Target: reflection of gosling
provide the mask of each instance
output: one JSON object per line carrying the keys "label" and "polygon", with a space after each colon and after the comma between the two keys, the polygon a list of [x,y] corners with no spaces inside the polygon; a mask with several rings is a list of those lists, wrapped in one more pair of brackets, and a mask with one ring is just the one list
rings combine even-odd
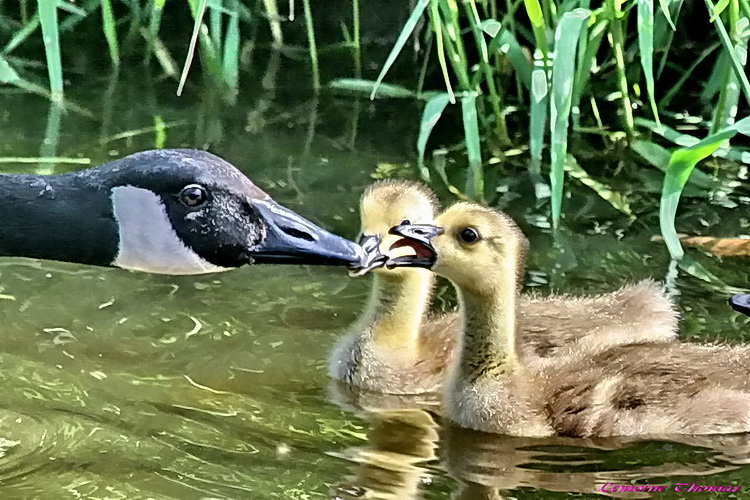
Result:
{"label": "reflection of gosling", "polygon": [[[522,259],[527,245],[525,238],[513,221],[505,214],[470,203],[461,203],[453,206],[435,220],[439,227],[406,225],[391,230],[422,246],[421,252],[432,252],[430,268],[453,282],[457,289],[464,323],[460,354],[450,371],[445,393],[445,414],[462,426],[484,431],[521,436],[546,436],[550,435],[593,436],[737,433],[750,431],[750,351],[747,347],[711,346],[683,343],[637,344],[618,346],[599,352],[590,352],[539,367],[530,366],[519,353],[518,338],[525,333],[517,330],[516,308]],[[409,264],[409,257],[401,257],[395,264]]]}
{"label": "reflection of gosling", "polygon": [[[333,378],[372,391],[396,394],[416,394],[440,390],[446,367],[452,360],[461,321],[457,312],[426,320],[426,312],[432,295],[434,276],[424,269],[405,268],[374,270],[373,286],[366,310],[347,336],[338,342],[329,359],[329,372]],[[563,296],[523,296],[519,302],[520,328],[523,333],[520,349],[528,358],[543,359],[558,355],[577,354],[581,348],[592,350],[633,342],[661,341],[675,337],[677,319],[673,305],[656,283],[647,280],[623,288],[613,293],[587,297]],[[402,249],[390,247],[400,239],[388,234],[390,227],[406,222],[416,224],[431,223],[438,209],[435,195],[422,184],[406,181],[382,181],[372,185],[364,194],[360,203],[362,240],[381,238],[380,250],[392,257],[410,255],[415,247]]]}
{"label": "reflection of gosling", "polygon": [[341,456],[357,464],[345,481],[335,487],[336,498],[368,498],[388,500],[404,500],[420,498],[420,490],[424,480],[430,474],[418,464],[435,460],[438,436],[436,424],[428,412],[420,410],[389,410],[370,413],[373,425],[368,435],[368,446],[356,447],[345,451]]}

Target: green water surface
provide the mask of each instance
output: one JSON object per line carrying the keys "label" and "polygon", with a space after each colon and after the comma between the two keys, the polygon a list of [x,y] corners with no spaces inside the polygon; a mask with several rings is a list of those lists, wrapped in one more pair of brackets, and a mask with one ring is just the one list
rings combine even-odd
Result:
{"label": "green water surface", "polygon": [[[379,411],[359,409],[357,401],[330,390],[325,366],[328,351],[363,307],[369,279],[351,280],[342,268],[256,266],[216,275],[192,277],[157,276],[60,263],[1,258],[0,267],[0,498],[279,498],[290,499],[335,498],[542,498],[593,497],[603,483],[671,485],[656,498],[750,498],[750,439],[745,436],[648,442],[508,439],[443,427],[428,413],[385,402]],[[231,107],[200,91],[178,100],[171,82],[128,81],[81,82],[68,93],[93,114],[57,113],[44,99],[13,92],[0,94],[0,157],[54,156],[90,158],[92,166],[153,146],[208,148],[239,167],[274,198],[326,228],[351,238],[357,236],[357,196],[382,172],[415,175],[413,150],[419,107],[411,103],[358,102],[345,96],[300,97],[282,65],[274,75],[275,83],[246,93]],[[547,227],[548,204],[535,202],[526,174],[511,164],[494,166],[490,174],[500,186],[495,204],[513,213],[533,242],[525,283],[536,290],[593,293],[611,290],[627,282],[651,276],[663,281],[670,273],[664,244],[650,241],[658,233],[657,206],[660,173],[630,172],[625,158],[619,174],[607,180],[631,196],[637,217],[634,221],[617,212],[588,188],[574,185],[566,202],[567,228],[556,241]],[[748,322],[726,306],[727,290],[683,274],[668,278],[684,315],[681,337],[693,340],[747,340]],[[734,208],[709,203],[704,197],[686,199],[680,217],[680,231],[725,236],[748,234],[747,201],[741,191],[728,196]],[[713,258],[691,250],[689,254],[733,287],[749,287],[746,260]],[[4,163],[4,172],[66,172],[82,165]],[[739,493],[675,493],[675,483],[741,486]],[[585,167],[618,160],[593,143],[581,162]],[[441,289],[436,307],[449,310],[455,304],[448,286]],[[156,115],[167,125],[163,138],[152,129]]]}

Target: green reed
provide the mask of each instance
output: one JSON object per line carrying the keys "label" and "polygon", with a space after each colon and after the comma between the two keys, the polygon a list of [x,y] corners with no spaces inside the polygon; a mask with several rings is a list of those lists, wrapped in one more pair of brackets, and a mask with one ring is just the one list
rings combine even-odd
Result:
{"label": "green reed", "polygon": [[[309,0],[301,1],[302,15],[295,16],[293,4],[271,0],[174,0],[194,17],[193,39],[177,46],[164,40],[165,0],[83,0],[77,3],[20,0],[16,9],[3,7],[16,27],[0,43],[0,83],[40,94],[82,113],[87,111],[64,100],[65,61],[61,47],[75,31],[95,28],[106,44],[112,69],[132,64],[131,55],[141,53],[143,64],[159,68],[166,78],[180,79],[179,61],[185,61],[180,86],[193,81],[188,74],[195,55],[199,59],[205,81],[223,92],[224,100],[233,103],[241,86],[243,49],[265,43],[285,54],[304,52],[311,71],[310,88],[316,91],[326,85],[361,92],[373,98],[423,100],[424,106],[415,145],[419,175],[426,180],[440,179],[455,196],[493,201],[494,186],[488,185],[487,167],[528,146],[528,168],[539,200],[549,200],[552,225],[558,227],[564,220],[563,199],[567,172],[621,211],[628,204],[594,178],[603,172],[586,172],[576,160],[577,151],[568,147],[571,134],[597,133],[608,145],[620,141],[664,173],[661,220],[663,233],[673,257],[681,257],[675,237],[676,206],[685,183],[695,181],[699,190],[716,189],[711,176],[700,171],[700,160],[710,155],[750,164],[750,153],[729,142],[737,134],[746,134],[750,83],[747,76],[747,50],[750,37],[750,0],[705,0],[691,3],[684,0],[416,0],[403,26],[393,30],[394,43],[386,58],[363,60],[359,0],[352,0],[350,19],[343,28],[343,47],[351,53],[351,78],[328,82],[320,64],[327,51],[318,45],[322,23],[315,21],[325,11]],[[448,113],[462,121],[454,141],[462,142],[465,170],[446,169],[445,153],[430,154],[431,134]],[[403,58],[412,37],[420,37],[424,48],[416,55],[419,69],[413,84],[395,85],[388,81],[399,58]],[[676,114],[687,111],[704,132],[679,133],[673,125]],[[294,34],[285,34],[288,24],[304,22],[305,46],[289,46]],[[712,28],[696,39],[687,16],[700,17]],[[45,44],[43,60],[35,61],[31,47],[40,40]],[[367,81],[362,75],[373,62],[381,67],[376,78]],[[694,44],[687,55],[680,43],[687,38]],[[268,33],[269,40],[256,40],[256,33]],[[40,62],[48,74],[37,74]],[[701,94],[697,100],[686,92]]]}

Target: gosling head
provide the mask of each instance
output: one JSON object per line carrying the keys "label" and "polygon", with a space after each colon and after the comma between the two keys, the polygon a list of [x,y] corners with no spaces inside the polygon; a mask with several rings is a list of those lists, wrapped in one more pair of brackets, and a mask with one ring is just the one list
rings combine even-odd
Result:
{"label": "gosling head", "polygon": [[418,182],[402,180],[383,180],[375,183],[368,188],[362,196],[360,203],[361,228],[359,243],[368,254],[369,262],[361,268],[351,273],[355,275],[362,275],[375,268],[377,272],[395,275],[403,273],[399,269],[390,270],[382,267],[388,257],[397,257],[403,255],[403,251],[388,252],[389,247],[399,240],[398,236],[388,234],[391,227],[404,224],[432,224],[439,209],[439,203],[434,193],[424,185]]}
{"label": "gosling head", "polygon": [[[391,229],[389,233],[403,237],[391,245],[391,249],[407,247],[413,250],[409,255],[391,258],[386,266],[392,268],[405,266],[427,268],[451,281],[460,287],[478,292],[489,292],[504,284],[509,272],[518,280],[529,242],[514,221],[507,214],[473,203],[462,202],[453,205],[435,219],[435,225],[423,224],[402,224]],[[509,269],[508,262],[515,264]]]}

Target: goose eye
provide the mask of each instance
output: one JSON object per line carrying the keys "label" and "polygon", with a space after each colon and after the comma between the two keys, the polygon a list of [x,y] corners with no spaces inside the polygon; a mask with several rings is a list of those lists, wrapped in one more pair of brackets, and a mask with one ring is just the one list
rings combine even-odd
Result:
{"label": "goose eye", "polygon": [[412,222],[408,219],[405,219],[401,221],[400,225],[410,225],[411,223]]}
{"label": "goose eye", "polygon": [[479,241],[480,237],[479,233],[475,228],[468,227],[461,230],[459,234],[459,238],[466,243],[473,243]]}
{"label": "goose eye", "polygon": [[202,186],[196,184],[192,184],[183,188],[179,194],[179,201],[189,208],[195,208],[205,204],[208,198],[207,190]]}

